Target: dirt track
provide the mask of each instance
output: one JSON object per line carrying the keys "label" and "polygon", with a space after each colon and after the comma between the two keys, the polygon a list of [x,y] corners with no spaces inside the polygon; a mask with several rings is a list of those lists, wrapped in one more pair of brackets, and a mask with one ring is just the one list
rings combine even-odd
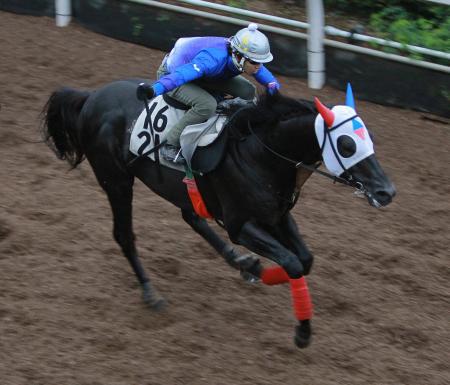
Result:
{"label": "dirt track", "polygon": [[[300,385],[366,384],[445,385],[450,383],[449,291],[449,125],[426,120],[418,113],[359,102],[359,113],[375,134],[377,156],[399,190],[395,202],[384,210],[375,210],[346,190],[314,175],[304,188],[300,202],[294,209],[295,217],[317,259],[309,281],[315,307],[313,344],[306,350],[297,350],[292,342],[294,322],[288,288],[245,284],[180,218],[178,210],[137,183],[135,191],[135,231],[145,267],[169,302],[168,311],[156,315],[143,305],[134,275],[112,238],[110,208],[87,163],[70,173],[38,139],[39,113],[53,89],[63,85],[91,89],[118,78],[153,76],[163,53],[107,38],[85,30],[74,24],[67,28],[56,28],[52,19],[0,13],[0,385],[202,385]],[[284,92],[292,96],[312,98],[304,80],[281,78]],[[342,103],[344,95],[328,87],[316,94],[329,103]]]}

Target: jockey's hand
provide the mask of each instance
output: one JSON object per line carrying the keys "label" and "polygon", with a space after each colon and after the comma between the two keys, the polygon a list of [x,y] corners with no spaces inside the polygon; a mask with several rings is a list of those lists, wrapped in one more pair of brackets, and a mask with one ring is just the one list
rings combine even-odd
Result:
{"label": "jockey's hand", "polygon": [[137,98],[140,100],[150,99],[154,97],[155,96],[155,92],[153,88],[150,84],[144,83],[140,83],[137,88],[136,93]]}
{"label": "jockey's hand", "polygon": [[266,85],[267,92],[271,95],[272,95],[276,94],[279,90],[280,89],[280,85],[278,81],[276,80],[274,80]]}

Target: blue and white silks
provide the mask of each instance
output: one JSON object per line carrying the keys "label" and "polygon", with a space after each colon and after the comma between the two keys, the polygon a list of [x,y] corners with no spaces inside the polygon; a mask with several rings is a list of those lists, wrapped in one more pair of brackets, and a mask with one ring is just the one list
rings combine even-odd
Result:
{"label": "blue and white silks", "polygon": [[[218,81],[230,79],[241,74],[234,64],[228,50],[228,39],[223,37],[194,37],[190,38],[179,38],[167,58],[166,65],[169,73],[163,76],[152,85],[156,96],[165,93],[194,80],[202,78],[205,81]],[[267,87],[269,83],[278,82],[271,72],[261,64],[259,70],[253,75],[256,81]]]}

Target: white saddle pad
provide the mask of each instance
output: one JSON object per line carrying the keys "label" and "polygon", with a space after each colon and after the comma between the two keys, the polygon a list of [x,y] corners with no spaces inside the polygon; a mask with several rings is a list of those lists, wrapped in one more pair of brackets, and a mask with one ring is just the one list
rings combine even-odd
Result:
{"label": "white saddle pad", "polygon": [[[141,156],[164,140],[172,126],[186,113],[186,111],[175,108],[167,104],[164,100],[162,96],[158,96],[149,102],[150,118],[154,132],[154,137],[152,137],[149,125],[146,129],[145,124],[147,113],[145,107],[131,128],[129,151],[136,155]],[[215,115],[203,123],[187,126],[183,131],[180,140],[183,154],[190,167],[190,161],[197,146],[205,146],[211,143],[216,139],[223,128],[227,116]],[[164,159],[160,157],[161,164],[177,169],[184,169],[184,167]],[[155,153],[146,156],[155,161]]]}

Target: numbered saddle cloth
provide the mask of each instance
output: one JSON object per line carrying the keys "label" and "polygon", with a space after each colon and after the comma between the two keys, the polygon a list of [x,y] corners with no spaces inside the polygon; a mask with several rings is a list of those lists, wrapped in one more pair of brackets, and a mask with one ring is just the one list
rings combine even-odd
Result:
{"label": "numbered saddle cloth", "polygon": [[[152,137],[149,125],[146,120],[148,115],[145,109],[142,112],[131,128],[130,144],[129,151],[136,155],[141,156],[164,140],[171,127],[183,116],[186,111],[171,106],[164,100],[163,96],[158,96],[150,101],[149,107],[150,115],[150,119],[153,129],[154,137]],[[197,146],[206,146],[212,143],[216,139],[223,128],[227,119],[226,116],[216,114],[203,123],[188,126],[184,129],[180,139],[183,155],[191,168],[191,160]],[[183,166],[177,165],[173,162],[167,161],[163,158],[159,157],[161,164],[174,168],[183,169]],[[155,160],[156,153],[146,155],[153,160]]]}

